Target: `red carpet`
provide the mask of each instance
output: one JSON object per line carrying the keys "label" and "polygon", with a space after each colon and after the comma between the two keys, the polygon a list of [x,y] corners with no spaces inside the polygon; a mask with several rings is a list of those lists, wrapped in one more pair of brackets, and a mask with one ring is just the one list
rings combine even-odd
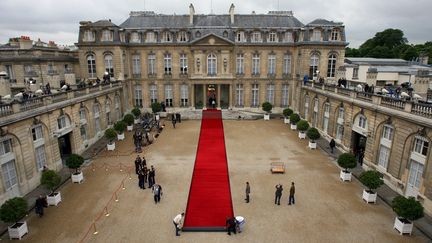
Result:
{"label": "red carpet", "polygon": [[224,134],[221,111],[215,110],[205,110],[203,114],[195,164],[191,184],[188,201],[184,224],[183,231],[219,231],[224,230],[226,218],[228,216],[233,217],[233,209],[232,205],[230,187],[224,137]]}

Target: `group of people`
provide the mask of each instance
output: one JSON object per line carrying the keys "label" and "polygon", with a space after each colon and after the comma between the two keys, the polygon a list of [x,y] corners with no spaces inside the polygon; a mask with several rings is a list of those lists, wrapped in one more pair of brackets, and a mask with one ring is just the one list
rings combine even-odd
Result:
{"label": "group of people", "polygon": [[[280,200],[282,196],[283,186],[282,184],[279,184],[274,187],[276,188],[275,195],[275,204],[280,205]],[[295,185],[292,181],[289,193],[288,201],[288,205],[295,204],[295,196],[294,198],[295,190]]]}
{"label": "group of people", "polygon": [[135,169],[136,173],[138,176],[138,187],[144,190],[146,188],[145,184],[148,183],[148,188],[151,188],[154,196],[154,199],[155,203],[159,203],[162,195],[162,187],[158,184],[155,181],[155,169],[153,165],[150,166],[150,169],[147,168],[146,160],[145,157],[141,158],[139,154],[135,160]]}

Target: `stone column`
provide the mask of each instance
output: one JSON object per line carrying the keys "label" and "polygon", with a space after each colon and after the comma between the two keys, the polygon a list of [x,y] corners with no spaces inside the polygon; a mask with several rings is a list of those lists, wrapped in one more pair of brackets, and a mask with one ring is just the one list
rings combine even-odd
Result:
{"label": "stone column", "polygon": [[233,83],[229,84],[229,108],[232,108],[233,106],[233,90],[232,88],[233,84],[231,84]]}
{"label": "stone column", "polygon": [[190,89],[191,91],[189,95],[190,97],[190,102],[189,106],[191,107],[195,107],[195,84],[191,84]]}
{"label": "stone column", "polygon": [[207,104],[206,91],[206,87],[207,85],[205,84],[204,83],[202,88],[203,90],[203,109],[206,108],[207,108]]}
{"label": "stone column", "polygon": [[221,108],[220,100],[221,96],[221,86],[219,83],[217,86],[217,104],[216,104],[218,108]]}

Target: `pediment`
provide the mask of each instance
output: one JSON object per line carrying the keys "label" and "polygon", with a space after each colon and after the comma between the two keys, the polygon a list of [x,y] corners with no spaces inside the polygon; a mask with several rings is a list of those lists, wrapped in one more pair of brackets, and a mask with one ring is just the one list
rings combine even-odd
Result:
{"label": "pediment", "polygon": [[229,45],[230,46],[235,44],[231,41],[227,39],[214,34],[208,34],[192,42],[192,45],[199,46],[225,46]]}

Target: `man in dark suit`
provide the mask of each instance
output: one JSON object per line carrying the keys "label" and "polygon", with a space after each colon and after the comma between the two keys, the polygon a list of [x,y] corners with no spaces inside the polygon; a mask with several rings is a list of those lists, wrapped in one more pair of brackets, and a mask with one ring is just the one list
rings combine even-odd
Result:
{"label": "man in dark suit", "polygon": [[276,190],[275,195],[275,204],[280,205],[280,198],[281,200],[283,188],[281,184],[279,184],[275,186]]}

